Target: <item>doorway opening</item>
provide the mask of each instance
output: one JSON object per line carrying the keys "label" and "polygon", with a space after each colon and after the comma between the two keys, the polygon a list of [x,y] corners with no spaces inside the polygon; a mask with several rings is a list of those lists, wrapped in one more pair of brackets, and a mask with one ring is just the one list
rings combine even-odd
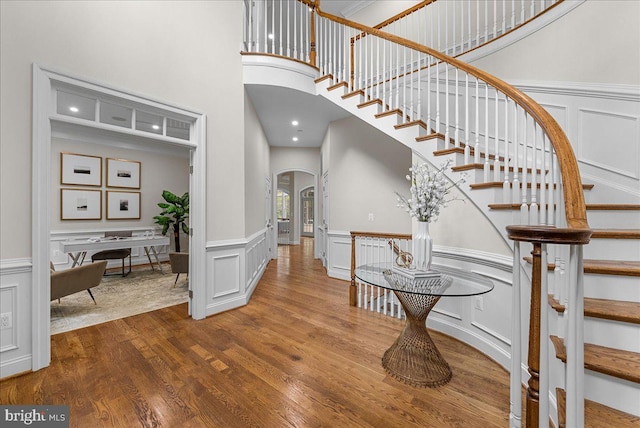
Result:
{"label": "doorway opening", "polygon": [[[189,272],[189,314],[195,319],[205,318],[204,266],[205,256],[204,233],[193,233],[193,231],[204,231],[206,136],[205,118],[203,114],[139,96],[97,83],[63,74],[34,64],[32,162],[33,169],[32,237],[32,282],[33,286],[31,314],[32,370],[38,370],[49,365],[51,357],[50,338],[50,261],[53,255],[51,242],[52,194],[52,165],[56,160],[52,155],[52,137],[66,133],[73,135],[89,135],[97,139],[116,139],[122,144],[135,149],[146,145],[157,149],[176,148],[189,151],[189,191],[192,196],[190,206]],[[67,111],[58,109],[57,99],[72,94],[79,103]],[[104,187],[92,189],[100,194],[95,207],[101,217],[106,216],[101,205],[107,191],[107,182]],[[118,203],[121,212],[130,210],[137,201],[138,195],[130,195],[132,200],[124,204]],[[125,190],[143,195],[145,189],[120,189],[115,187],[109,191]],[[73,205],[77,210],[85,211],[90,208],[84,203]],[[158,127],[148,126],[147,121],[160,118]],[[84,116],[73,116],[78,111],[83,111]],[[130,175],[126,174],[119,177],[129,179]]]}
{"label": "doorway opening", "polygon": [[273,233],[273,239],[279,246],[294,245],[300,245],[305,237],[305,245],[312,245],[314,257],[318,258],[319,252],[314,237],[315,220],[317,216],[318,203],[316,199],[318,195],[317,188],[318,177],[315,173],[305,170],[285,170],[274,174],[273,185],[273,217],[277,223]]}

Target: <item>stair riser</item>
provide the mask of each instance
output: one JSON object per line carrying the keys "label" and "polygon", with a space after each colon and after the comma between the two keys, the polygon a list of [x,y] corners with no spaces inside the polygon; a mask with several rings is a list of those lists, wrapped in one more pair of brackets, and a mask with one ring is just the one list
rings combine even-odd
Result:
{"label": "stair riser", "polygon": [[584,388],[585,398],[594,401],[601,403],[607,406],[633,415],[640,416],[640,389],[636,383],[623,380],[599,373],[593,372],[589,370],[585,370],[585,384]]}
{"label": "stair riser", "polygon": [[614,227],[620,229],[640,229],[640,211],[636,210],[634,211],[588,210],[587,213],[587,219],[591,228],[612,228]]}
{"label": "stair riser", "polygon": [[585,316],[584,341],[588,343],[640,353],[640,325],[629,323],[609,320],[589,317]]}
{"label": "stair riser", "polygon": [[604,299],[640,302],[640,277],[617,276],[596,274],[584,274],[584,296],[588,297]]}
{"label": "stair riser", "polygon": [[589,244],[584,247],[584,257],[587,259],[612,260],[640,260],[640,240],[636,239],[592,239]]}

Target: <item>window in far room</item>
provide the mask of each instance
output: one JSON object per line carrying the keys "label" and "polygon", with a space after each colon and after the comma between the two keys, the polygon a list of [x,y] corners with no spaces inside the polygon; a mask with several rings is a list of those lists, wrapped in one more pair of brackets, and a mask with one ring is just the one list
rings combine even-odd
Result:
{"label": "window in far room", "polygon": [[276,205],[277,217],[279,220],[286,219],[290,219],[290,195],[286,192],[278,189],[276,196]]}

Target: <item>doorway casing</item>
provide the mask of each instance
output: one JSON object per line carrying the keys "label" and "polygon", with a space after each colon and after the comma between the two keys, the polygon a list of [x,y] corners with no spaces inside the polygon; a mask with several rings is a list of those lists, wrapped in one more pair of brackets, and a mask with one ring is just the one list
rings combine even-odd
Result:
{"label": "doorway casing", "polygon": [[[49,246],[51,203],[51,149],[52,123],[57,121],[70,123],[87,128],[142,138],[151,138],[159,143],[185,147],[190,150],[191,173],[190,180],[190,276],[190,314],[195,319],[205,318],[205,214],[206,182],[205,178],[206,148],[206,116],[196,111],[176,106],[83,78],[73,76],[34,64],[33,68],[32,139],[32,295],[31,317],[32,371],[38,370],[49,365],[51,359],[50,336],[50,275],[49,268],[50,250]],[[144,132],[58,115],[53,102],[53,93],[57,85],[70,85],[92,93],[98,98],[119,99],[134,105],[151,108],[155,111],[164,111],[168,116],[177,115],[189,119],[191,125],[190,140],[159,136],[146,136]]]}

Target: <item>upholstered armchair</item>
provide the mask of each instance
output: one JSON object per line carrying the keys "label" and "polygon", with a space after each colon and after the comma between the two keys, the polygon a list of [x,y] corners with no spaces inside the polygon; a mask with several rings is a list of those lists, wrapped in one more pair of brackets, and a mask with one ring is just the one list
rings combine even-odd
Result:
{"label": "upholstered armchair", "polygon": [[170,252],[169,256],[172,272],[177,274],[176,278],[174,282],[174,288],[177,283],[178,278],[181,273],[186,273],[188,276],[189,268],[189,254],[181,252],[180,253],[174,252]]}
{"label": "upholstered armchair", "polygon": [[95,299],[90,289],[100,284],[108,261],[104,260],[94,263],[84,265],[61,271],[57,271],[51,270],[51,301],[85,290],[87,290],[95,305],[96,303]]}

